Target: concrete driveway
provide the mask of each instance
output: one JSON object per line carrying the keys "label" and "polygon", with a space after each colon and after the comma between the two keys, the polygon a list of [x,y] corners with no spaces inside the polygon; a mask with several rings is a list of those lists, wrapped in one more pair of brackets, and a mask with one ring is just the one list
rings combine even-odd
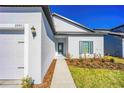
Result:
{"label": "concrete driveway", "polygon": [[0,80],[0,88],[21,88],[21,80]]}

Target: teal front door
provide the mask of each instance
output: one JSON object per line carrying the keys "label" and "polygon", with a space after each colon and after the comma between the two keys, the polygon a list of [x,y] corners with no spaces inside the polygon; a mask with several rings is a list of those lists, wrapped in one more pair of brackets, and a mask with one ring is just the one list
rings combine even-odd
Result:
{"label": "teal front door", "polygon": [[62,54],[63,56],[63,42],[59,42],[58,45],[58,54]]}

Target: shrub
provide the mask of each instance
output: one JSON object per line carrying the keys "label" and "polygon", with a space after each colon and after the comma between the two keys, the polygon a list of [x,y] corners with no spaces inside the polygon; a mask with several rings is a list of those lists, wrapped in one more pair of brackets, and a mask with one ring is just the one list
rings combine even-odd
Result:
{"label": "shrub", "polygon": [[79,62],[83,62],[83,59],[80,55],[79,60]]}
{"label": "shrub", "polygon": [[22,80],[22,85],[21,83],[22,87],[23,88],[31,88],[33,83],[33,81],[31,77],[27,76],[28,77],[24,77]]}
{"label": "shrub", "polygon": [[116,61],[112,58],[110,58],[110,62],[114,62]]}
{"label": "shrub", "polygon": [[69,60],[71,63],[75,61],[72,59]]}
{"label": "shrub", "polygon": [[92,62],[94,61],[93,58],[90,58],[89,61]]}
{"label": "shrub", "polygon": [[105,59],[103,58],[102,57],[101,62],[105,62]]}

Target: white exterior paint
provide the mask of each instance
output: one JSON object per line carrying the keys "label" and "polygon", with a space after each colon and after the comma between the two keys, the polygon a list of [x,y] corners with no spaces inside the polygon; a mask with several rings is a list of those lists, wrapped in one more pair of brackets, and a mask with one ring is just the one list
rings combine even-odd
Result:
{"label": "white exterior paint", "polygon": [[[104,56],[104,37],[102,36],[69,36],[68,39],[68,52],[72,57],[76,58],[80,56],[79,53],[79,41],[93,41],[93,53],[100,54],[102,56]],[[88,55],[92,57],[94,55]]]}
{"label": "white exterior paint", "polygon": [[[89,30],[88,31],[86,27],[86,30],[84,26],[84,29],[83,26],[81,27],[74,24],[76,23],[71,20],[67,18],[63,17],[59,15],[53,15],[53,19],[56,31],[57,32],[69,32],[67,33],[72,32],[84,32],[83,34],[85,35],[66,35],[66,37],[65,37],[62,35],[56,35],[56,55],[58,55],[58,42],[63,42],[64,44],[64,56],[67,55],[68,52],[72,57],[76,58],[80,56],[79,53],[79,41],[93,41],[93,53],[97,54],[101,54],[99,55],[104,56],[104,39],[103,35],[86,35],[85,32],[88,33],[86,32],[94,33]],[[89,54],[90,57],[93,57],[94,54]],[[78,24],[77,22],[76,24]]]}
{"label": "white exterior paint", "polygon": [[[64,44],[64,56],[65,56],[69,53],[71,57],[76,58],[80,57],[79,50],[79,42],[82,41],[93,41],[93,54],[87,54],[87,57],[93,57],[95,53],[96,54],[99,55],[104,56],[104,36],[88,36],[82,35],[84,36],[72,35],[74,36],[69,35],[65,37],[64,38],[61,34],[61,36],[56,36],[56,56],[58,56],[58,42],[63,42]],[[83,54],[82,55],[83,57]]]}
{"label": "white exterior paint", "polygon": [[26,24],[24,26],[24,76],[25,78],[28,74],[29,76],[29,26],[30,25]]}
{"label": "white exterior paint", "polygon": [[[41,82],[51,62],[54,57],[55,51],[55,46],[52,32],[48,23],[43,12],[41,7],[8,7],[10,8],[5,7],[4,8],[0,8],[0,24],[7,25],[5,26],[10,25],[8,26],[12,27],[16,24],[26,25],[25,26],[25,28],[24,28],[26,32],[24,34],[25,38],[24,47],[24,66],[25,66],[24,70],[25,76],[28,75],[32,77],[34,81],[35,85],[36,84],[42,83]],[[33,40],[31,29],[32,26],[34,26],[36,30],[36,36]]]}
{"label": "white exterior paint", "polygon": [[41,48],[42,53],[41,55],[42,65],[41,63],[42,67],[41,65],[42,71],[42,78],[43,78],[49,67],[49,66],[54,58],[55,58],[55,41],[54,36],[52,32],[52,29],[51,29],[47,20],[43,12],[42,17],[43,15],[42,20],[43,20],[42,23],[42,28],[41,32],[42,30],[41,39],[42,43],[41,44],[42,50]]}
{"label": "white exterior paint", "polygon": [[[53,58],[55,58],[56,50],[58,50],[57,48],[58,42],[63,42],[64,44],[64,54],[70,53],[74,57],[79,57],[79,41],[87,40],[91,41],[90,40],[94,42],[94,53],[99,53],[102,55],[104,55],[103,51],[104,47],[103,40],[103,36],[76,36],[78,35],[63,37],[65,38],[59,37],[54,38],[54,33],[53,35],[52,30],[41,7],[11,7],[7,8],[3,7],[5,8],[0,8],[0,27],[1,29],[6,28],[8,27],[12,29],[15,28],[18,30],[16,27],[17,25],[21,25],[24,26],[24,59],[22,59],[24,64],[24,76],[28,75],[31,76],[34,81],[35,84],[38,84],[42,82],[43,78],[46,73]],[[59,19],[54,18],[55,26],[55,27],[57,31],[70,32],[79,32],[77,31],[87,32],[87,30],[76,26],[77,25],[70,24],[70,22],[66,22]],[[31,28],[34,26],[36,30],[36,36],[37,37],[33,38],[31,30]],[[17,24],[16,26],[14,25]],[[55,46],[56,44],[56,48]],[[1,76],[1,72],[0,74]]]}
{"label": "white exterior paint", "polygon": [[[29,36],[29,40],[28,38],[29,46],[28,44],[29,48],[28,46],[29,49],[28,54],[28,75],[32,77],[35,81],[35,83],[40,83],[41,81],[41,57],[40,58],[41,52],[41,23],[40,19],[41,21],[41,16],[42,16],[40,12],[38,13],[0,13],[0,24],[28,24],[29,26],[29,31],[28,29],[29,33],[28,32]],[[33,39],[32,34],[30,29],[33,25],[36,29],[37,35],[35,39]]]}
{"label": "white exterior paint", "polygon": [[56,52],[56,56],[59,56],[58,51],[58,43],[63,43],[63,53],[65,57],[68,51],[68,41],[67,37],[63,38],[57,37],[56,40],[56,48],[55,46]]}
{"label": "white exterior paint", "polygon": [[[9,65],[8,66],[4,65],[1,64],[2,67],[6,68],[4,74],[0,76],[2,76],[2,78],[0,79],[20,79],[25,76],[27,76],[29,71],[28,67],[29,51],[29,47],[28,49],[29,43],[29,25],[27,24],[22,25],[20,24],[0,24],[0,33],[1,37],[3,36],[5,37],[2,37],[7,39],[5,40],[12,43],[6,43],[8,44],[7,48],[8,46],[8,48],[2,50],[5,55],[9,55],[12,57],[7,56],[9,57],[6,57],[11,59],[5,62],[7,64]],[[11,49],[12,51],[16,51],[16,54],[15,55],[10,52],[8,52],[7,54],[6,49]],[[15,61],[15,57],[16,57],[16,61],[15,64],[8,64],[10,63],[12,62],[10,61]],[[22,69],[17,73],[16,71],[17,71],[18,67],[22,67],[20,68]],[[7,46],[4,43],[1,43],[1,47],[3,44],[3,46]],[[11,67],[15,67],[16,68],[8,69]],[[22,56],[20,56],[18,58],[18,54]],[[6,41],[1,41],[1,42],[5,42]],[[15,41],[16,42],[11,42],[11,41]],[[11,39],[12,38],[14,39],[11,40]],[[20,74],[19,72],[22,71],[21,72]],[[18,43],[21,42],[23,43]],[[10,39],[10,37],[11,35],[11,37]],[[23,68],[24,66],[24,70]],[[17,74],[16,76],[16,72]],[[7,77],[8,74],[8,78]],[[10,74],[10,78],[9,76]],[[13,47],[15,48],[12,48]],[[12,50],[13,49],[15,50]],[[2,52],[1,53],[2,55]],[[9,70],[11,71],[8,71]],[[19,74],[21,75],[18,75]],[[4,76],[5,75],[7,76]]]}
{"label": "white exterior paint", "polygon": [[[19,34],[18,31],[14,31],[16,32],[13,34],[8,33],[6,34],[0,34],[0,72],[1,76],[0,74],[0,79],[19,79],[23,77],[24,75],[24,68],[23,70],[24,64],[24,43],[20,43],[20,42],[24,42],[24,34]],[[2,31],[0,31],[0,32],[4,32]]]}
{"label": "white exterior paint", "polygon": [[63,20],[59,18],[53,16],[53,19],[56,31],[59,32],[87,32],[85,29],[81,28],[77,27],[79,26],[74,25],[71,23]]}

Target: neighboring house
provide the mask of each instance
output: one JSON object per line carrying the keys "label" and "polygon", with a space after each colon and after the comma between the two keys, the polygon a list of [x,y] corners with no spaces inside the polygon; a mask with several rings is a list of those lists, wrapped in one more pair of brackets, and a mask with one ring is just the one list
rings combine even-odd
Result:
{"label": "neighboring house", "polygon": [[[123,57],[124,59],[124,25],[120,25],[120,26],[115,27],[110,30],[115,33],[116,33],[115,37],[116,35],[116,41],[117,39],[119,43],[115,46],[118,46],[119,51],[121,51],[119,55],[119,57]],[[118,37],[117,38],[117,36],[118,36]],[[119,44],[120,44],[120,45],[119,46]]]}
{"label": "neighboring house", "polygon": [[54,29],[51,18],[50,12],[48,6],[29,6],[31,5],[25,6],[2,6],[1,4],[0,9],[0,79],[23,79],[21,78],[28,75],[31,76],[33,79],[35,84],[37,84],[41,83],[46,72],[49,67],[50,64],[55,56],[55,52],[54,35]]}
{"label": "neighboring house", "polygon": [[124,32],[123,34],[124,30],[124,25],[123,25],[110,29],[94,29],[94,30],[105,33],[106,35],[104,37],[104,54],[107,55],[115,56],[122,57],[124,58]]}
{"label": "neighboring house", "polygon": [[93,57],[95,53],[96,54],[99,55],[104,56],[104,34],[100,32],[98,32],[98,33],[86,27],[85,27],[78,23],[71,20],[60,15],[54,13],[52,16],[53,16],[53,19],[55,27],[56,33],[55,32],[56,43],[55,41],[56,49],[56,55],[62,55],[66,56],[67,54],[71,55],[71,57],[75,58],[79,58],[79,57],[84,55],[85,53],[87,56],[88,57]]}

